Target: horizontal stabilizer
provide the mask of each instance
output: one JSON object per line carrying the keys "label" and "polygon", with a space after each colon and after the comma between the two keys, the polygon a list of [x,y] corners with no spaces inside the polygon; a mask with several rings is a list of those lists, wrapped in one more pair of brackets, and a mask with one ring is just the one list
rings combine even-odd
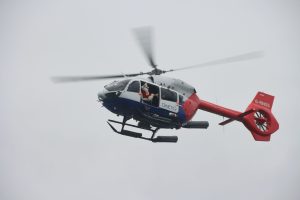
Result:
{"label": "horizontal stabilizer", "polygon": [[254,112],[256,110],[253,109],[251,109],[243,113],[240,114],[240,116],[239,114],[237,118],[231,118],[224,121],[218,124],[223,126],[236,120],[240,120],[245,116]]}

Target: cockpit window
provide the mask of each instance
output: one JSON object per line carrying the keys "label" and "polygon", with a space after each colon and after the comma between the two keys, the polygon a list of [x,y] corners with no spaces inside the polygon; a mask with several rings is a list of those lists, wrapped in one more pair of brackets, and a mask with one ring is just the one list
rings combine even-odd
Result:
{"label": "cockpit window", "polygon": [[128,79],[120,81],[115,81],[103,87],[107,90],[110,91],[120,91],[124,90],[127,85],[128,84],[130,80]]}
{"label": "cockpit window", "polygon": [[139,93],[140,91],[140,85],[139,81],[133,81],[128,87],[127,91],[132,92],[134,92]]}

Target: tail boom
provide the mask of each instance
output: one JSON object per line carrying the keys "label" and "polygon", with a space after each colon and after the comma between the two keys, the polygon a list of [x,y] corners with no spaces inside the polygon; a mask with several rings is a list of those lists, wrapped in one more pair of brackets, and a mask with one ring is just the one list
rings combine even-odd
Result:
{"label": "tail boom", "polygon": [[200,109],[209,112],[226,117],[231,119],[235,119],[236,118],[241,114],[242,114],[241,112],[237,111],[227,108],[211,103],[204,100],[199,100],[198,109]]}

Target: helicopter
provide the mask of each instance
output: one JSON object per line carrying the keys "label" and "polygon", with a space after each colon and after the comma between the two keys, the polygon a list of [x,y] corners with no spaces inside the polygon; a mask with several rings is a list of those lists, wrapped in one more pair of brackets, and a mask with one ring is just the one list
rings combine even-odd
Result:
{"label": "helicopter", "polygon": [[[162,74],[175,71],[232,63],[261,57],[262,53],[257,51],[224,58],[197,65],[166,70],[159,69],[154,60],[152,44],[153,33],[151,27],[142,27],[133,30],[137,40],[152,70],[147,72],[96,76],[62,76],[52,78],[56,82],[71,82],[97,80],[112,79],[118,79],[106,85],[98,94],[98,100],[105,108],[118,116],[123,116],[123,120],[119,121],[108,119],[107,123],[114,132],[121,135],[147,140],[153,142],[166,142],[177,143],[178,137],[169,135],[157,136],[158,129],[178,129],[182,128],[191,129],[207,129],[209,125],[209,121],[196,121],[192,120],[198,109],[229,118],[218,124],[224,126],[234,121],[242,122],[246,128],[250,131],[255,141],[270,141],[271,135],[279,129],[279,124],[271,111],[273,103],[275,97],[263,92],[258,92],[245,111],[241,112],[231,109],[200,99],[194,87],[179,79],[162,76]],[[133,131],[127,127],[132,127],[136,129],[150,131],[151,135],[147,138],[143,133]],[[127,123],[130,119],[136,120],[137,124]],[[116,124],[121,125],[121,129],[117,131]],[[146,74],[148,77],[141,76]]]}

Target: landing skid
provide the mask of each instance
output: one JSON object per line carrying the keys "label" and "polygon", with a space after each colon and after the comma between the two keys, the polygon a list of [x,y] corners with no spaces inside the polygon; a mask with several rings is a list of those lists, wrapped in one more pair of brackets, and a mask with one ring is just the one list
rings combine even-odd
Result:
{"label": "landing skid", "polygon": [[[119,134],[131,137],[142,139],[154,142],[168,142],[175,143],[178,141],[178,137],[176,136],[157,136],[155,137],[156,134],[159,129],[160,128],[155,128],[153,129],[149,127],[150,128],[140,127],[135,125],[129,124],[128,124],[125,122],[129,119],[125,117],[124,116],[123,122],[121,122],[113,120],[108,120],[107,122],[110,127],[111,127],[113,131]],[[147,130],[152,132],[152,136],[150,138],[146,137],[143,137],[142,133],[139,133],[127,130],[124,129],[125,126],[128,126],[137,128]],[[119,132],[112,124],[112,123],[121,124],[122,126],[121,130]]]}

